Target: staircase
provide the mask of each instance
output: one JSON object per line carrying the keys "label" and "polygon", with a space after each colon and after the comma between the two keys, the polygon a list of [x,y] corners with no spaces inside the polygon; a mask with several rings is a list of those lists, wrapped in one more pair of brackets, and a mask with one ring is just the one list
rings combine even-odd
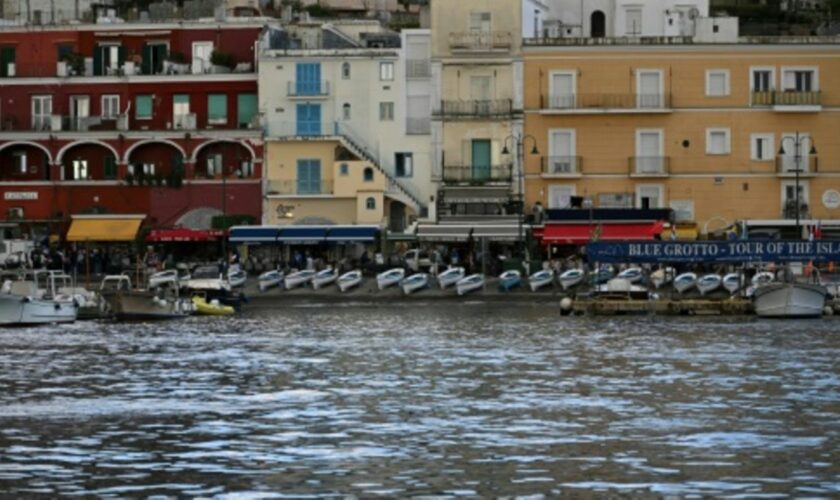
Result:
{"label": "staircase", "polygon": [[350,127],[343,123],[337,122],[335,125],[336,136],[341,140],[343,146],[350,151],[360,157],[370,162],[378,170],[384,175],[387,181],[386,194],[390,197],[398,200],[410,207],[419,215],[426,207],[415,193],[402,183],[383,166],[373,151]]}

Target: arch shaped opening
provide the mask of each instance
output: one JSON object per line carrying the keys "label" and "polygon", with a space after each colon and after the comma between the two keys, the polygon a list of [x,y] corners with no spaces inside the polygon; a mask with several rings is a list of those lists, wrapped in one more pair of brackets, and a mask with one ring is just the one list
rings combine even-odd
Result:
{"label": "arch shaped opening", "polygon": [[376,201],[374,197],[368,197],[367,199],[366,197],[365,205],[367,210],[375,210],[376,208]]}
{"label": "arch shaped opening", "polygon": [[373,182],[374,178],[374,172],[373,168],[369,167],[366,167],[363,171],[363,181],[366,182]]}
{"label": "arch shaped opening", "polygon": [[101,143],[95,142],[80,142],[68,146],[59,154],[61,180],[68,181],[113,180],[118,179],[118,158],[113,149]]}
{"label": "arch shaped opening", "polygon": [[195,151],[194,176],[198,178],[218,179],[223,178],[251,178],[255,176],[253,152],[242,143],[231,141],[217,141],[203,144]]}
{"label": "arch shaped opening", "polygon": [[20,142],[22,143],[11,143],[0,146],[0,180],[7,181],[27,181],[50,180],[51,155],[48,150],[37,144]]}
{"label": "arch shaped opening", "polygon": [[185,172],[183,150],[174,143],[159,141],[148,141],[133,145],[126,153],[126,162],[129,173],[136,177],[140,176],[152,179],[168,179],[174,177],[184,178]]}
{"label": "arch shaped opening", "polygon": [[593,38],[602,38],[606,36],[606,17],[603,11],[597,10],[591,13],[590,20],[590,36]]}

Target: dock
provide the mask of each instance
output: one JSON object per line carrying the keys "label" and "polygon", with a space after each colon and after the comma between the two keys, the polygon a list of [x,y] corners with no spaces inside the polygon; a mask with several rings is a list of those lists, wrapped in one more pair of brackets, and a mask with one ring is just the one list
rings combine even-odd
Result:
{"label": "dock", "polygon": [[571,304],[573,314],[604,316],[625,315],[642,315],[649,314],[667,316],[727,316],[749,315],[753,313],[753,307],[751,301],[743,299],[723,300],[708,300],[700,299],[678,300],[601,300],[596,299],[575,301]]}

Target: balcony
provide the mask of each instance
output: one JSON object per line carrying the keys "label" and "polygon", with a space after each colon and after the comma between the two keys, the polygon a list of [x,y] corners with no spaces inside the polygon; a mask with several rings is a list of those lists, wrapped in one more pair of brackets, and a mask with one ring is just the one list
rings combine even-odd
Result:
{"label": "balcony", "polygon": [[514,113],[513,102],[511,99],[499,99],[497,100],[447,100],[441,101],[439,109],[435,111],[435,114],[445,119],[458,120],[470,120],[496,118],[508,118],[512,117]]}
{"label": "balcony", "polygon": [[287,97],[308,98],[326,98],[330,93],[330,83],[327,81],[315,82],[297,81],[299,82],[289,81],[287,84]]}
{"label": "balcony", "polygon": [[330,196],[334,194],[333,181],[317,181],[285,180],[283,181],[267,181],[266,196],[293,197],[318,196]]}
{"label": "balcony", "polygon": [[629,175],[632,177],[668,177],[670,169],[670,157],[664,156],[645,156],[641,157],[629,157]]}
{"label": "balcony", "polygon": [[409,135],[426,135],[431,133],[431,122],[430,118],[407,118],[406,123],[406,133]]}
{"label": "balcony", "polygon": [[671,104],[670,94],[573,94],[541,96],[541,107],[544,113],[552,114],[621,113],[657,113],[670,112]]}
{"label": "balcony", "polygon": [[471,52],[507,52],[512,48],[513,37],[510,32],[488,31],[470,31],[468,32],[454,32],[449,34],[449,47],[454,52],[458,51]]}
{"label": "balcony", "polygon": [[800,111],[818,111],[822,108],[820,91],[799,91],[790,90],[786,91],[751,91],[751,105],[754,107],[772,107],[777,111],[791,111],[795,112]]}
{"label": "balcony", "polygon": [[544,156],[542,159],[542,177],[577,177],[581,176],[581,172],[582,158],[578,156]]}
{"label": "balcony", "polygon": [[462,165],[445,165],[443,171],[443,179],[445,183],[481,185],[491,183],[510,183],[512,180],[512,166],[509,164],[505,165],[482,166]]}
{"label": "balcony", "polygon": [[803,156],[800,161],[801,162],[798,166],[794,157],[786,155],[776,156],[776,172],[779,177],[796,177],[798,168],[800,177],[809,177],[819,172],[819,168],[818,156],[814,155]]}
{"label": "balcony", "polygon": [[431,77],[431,64],[429,60],[425,59],[408,59],[406,62],[406,77],[410,79],[423,79]]}

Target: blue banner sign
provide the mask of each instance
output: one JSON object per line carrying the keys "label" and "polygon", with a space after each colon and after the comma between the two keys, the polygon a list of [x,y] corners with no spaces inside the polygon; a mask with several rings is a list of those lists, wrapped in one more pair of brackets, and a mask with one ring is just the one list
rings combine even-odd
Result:
{"label": "blue banner sign", "polygon": [[736,241],[705,241],[690,242],[668,241],[640,242],[597,242],[588,244],[586,249],[589,262],[618,263],[734,263],[757,262],[840,262],[840,241],[768,240],[738,240]]}

